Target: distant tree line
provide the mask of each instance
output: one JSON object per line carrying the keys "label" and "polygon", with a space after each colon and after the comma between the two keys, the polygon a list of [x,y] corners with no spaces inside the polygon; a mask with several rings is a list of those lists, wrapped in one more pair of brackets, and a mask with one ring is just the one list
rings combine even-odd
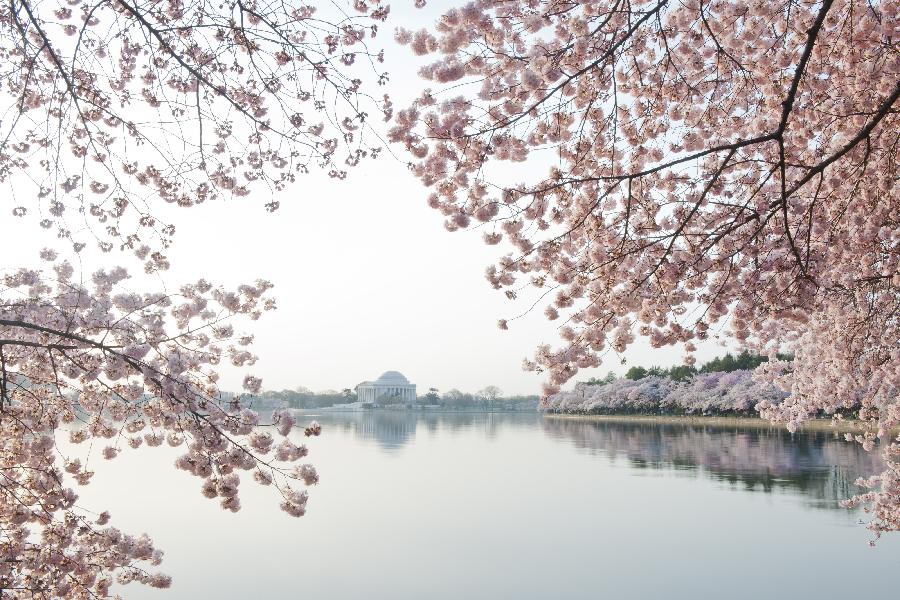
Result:
{"label": "distant tree line", "polygon": [[[468,410],[503,411],[536,410],[539,400],[538,395],[520,395],[504,396],[502,390],[496,386],[490,385],[474,393],[452,389],[441,394],[437,388],[430,387],[426,393],[417,397],[417,406],[433,406],[448,410]],[[315,392],[302,386],[292,390],[264,391],[252,397],[243,397],[240,403],[259,408],[278,408],[282,407],[308,409],[317,409],[358,402],[357,394],[350,387],[340,391],[330,390]],[[398,403],[386,397],[381,404],[389,405]]]}
{"label": "distant tree line", "polygon": [[312,409],[330,407],[335,405],[352,403],[357,401],[356,393],[352,389],[346,388],[340,391],[334,390],[328,390],[316,392],[302,386],[292,390],[264,391],[258,394],[252,399],[252,403],[259,408],[277,408],[281,407],[294,408],[305,408]]}
{"label": "distant tree line", "polygon": [[[699,373],[731,372],[741,370],[752,370],[769,359],[765,356],[751,353],[745,350],[736,355],[728,353],[721,357],[717,357],[705,363],[698,369],[691,365],[678,365],[667,369],[656,366],[646,368],[642,366],[632,366],[625,374],[625,378],[633,381],[637,381],[649,377],[657,377],[666,378],[678,382],[689,380]],[[592,378],[581,383],[588,385],[599,385],[612,383],[618,379],[614,372],[610,372],[603,378]],[[788,355],[778,354],[780,360],[789,360],[793,357]]]}
{"label": "distant tree line", "polygon": [[428,394],[419,398],[419,403],[427,405],[436,405],[446,410],[469,410],[502,411],[536,410],[539,402],[539,397],[535,395],[522,395],[504,396],[501,390],[495,386],[489,386],[475,393],[463,392],[457,389],[452,389],[440,395],[437,389],[431,387]]}

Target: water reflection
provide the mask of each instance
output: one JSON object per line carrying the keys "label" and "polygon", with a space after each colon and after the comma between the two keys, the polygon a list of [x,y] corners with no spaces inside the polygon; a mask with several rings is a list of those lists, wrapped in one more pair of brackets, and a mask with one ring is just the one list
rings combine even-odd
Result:
{"label": "water reflection", "polygon": [[357,439],[374,443],[385,451],[395,451],[414,441],[418,427],[430,434],[459,432],[465,430],[480,429],[488,439],[495,437],[499,428],[506,426],[535,428],[542,418],[538,413],[429,412],[393,411],[336,412],[298,413],[298,417],[301,421],[314,418],[326,428],[352,434]]}
{"label": "water reflection", "polygon": [[803,432],[792,435],[781,428],[751,427],[744,428],[682,424],[622,423],[581,419],[546,417],[532,413],[420,413],[400,411],[375,411],[371,412],[307,414],[303,416],[318,419],[327,430],[339,431],[376,446],[384,452],[396,452],[415,441],[417,433],[438,434],[477,430],[487,439],[495,438],[504,428],[537,430],[552,439],[563,441],[589,453],[625,460],[635,469],[675,470],[724,482],[753,491],[792,490],[807,500],[810,505],[839,509],[839,502],[859,492],[854,483],[857,477],[878,472],[882,469],[878,453],[867,453],[857,444],[845,442],[840,435],[830,432]]}
{"label": "water reflection", "polygon": [[[123,591],[130,600],[214,598],[220,600],[312,598],[334,600],[549,600],[651,600],[759,600],[763,597],[822,600],[859,597],[859,573],[864,573],[869,596],[895,598],[900,537],[885,536],[874,550],[865,545],[871,534],[855,522],[866,517],[859,511],[820,510],[809,505],[832,506],[850,493],[853,477],[878,468],[858,447],[822,433],[791,436],[778,430],[616,423],[544,417],[538,414],[376,412],[307,414],[323,423],[323,436],[307,441],[298,430],[295,440],[307,442],[323,480],[311,492],[311,511],[302,519],[290,519],[275,509],[271,489],[244,483],[244,509],[236,515],[217,509],[199,495],[195,479],[171,470],[172,447],[135,453],[132,460],[101,461],[91,485],[81,489],[80,504],[112,508],[116,526],[131,532],[148,531],[167,554],[163,568],[174,577],[175,588],[164,592],[131,586]],[[749,573],[764,574],[759,582],[748,580]]]}
{"label": "water reflection", "polygon": [[619,423],[547,417],[542,423],[543,430],[551,437],[569,440],[577,447],[593,453],[600,453],[615,459],[624,458],[635,468],[683,470],[740,486],[748,490],[771,492],[777,488],[800,492],[812,505],[840,509],[839,502],[857,493],[859,489],[853,482],[860,476],[878,472],[883,468],[878,454],[866,452],[858,444],[845,442],[840,435],[832,432],[802,432],[793,435],[781,428],[740,428],[679,424],[633,423]]}
{"label": "water reflection", "polygon": [[338,415],[324,415],[316,418],[324,425],[331,425],[336,426],[342,431],[351,433],[358,439],[375,442],[384,449],[397,449],[412,441],[415,437],[418,420],[416,413],[403,411],[374,411],[362,413],[349,413]]}

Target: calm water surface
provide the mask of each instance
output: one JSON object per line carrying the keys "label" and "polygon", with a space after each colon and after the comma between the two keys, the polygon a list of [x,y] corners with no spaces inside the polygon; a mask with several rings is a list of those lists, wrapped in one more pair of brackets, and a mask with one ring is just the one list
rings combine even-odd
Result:
{"label": "calm water surface", "polygon": [[279,511],[273,492],[245,481],[242,512],[228,514],[200,495],[197,479],[171,468],[170,449],[145,450],[94,468],[99,472],[82,494],[82,504],[111,508],[115,524],[130,532],[147,531],[166,552],[163,568],[175,578],[173,588],[162,592],[133,585],[123,588],[126,598],[229,599],[512,599],[581,598],[629,599],[784,598],[797,599],[896,598],[900,568],[900,539],[888,538],[869,548],[870,533],[858,524],[864,514],[838,508],[838,501],[854,492],[853,479],[878,468],[876,459],[830,433],[794,435],[776,430],[609,423],[549,418],[531,414],[415,414],[378,412],[319,415],[325,433],[310,446],[323,481],[312,490],[308,516],[295,521]]}

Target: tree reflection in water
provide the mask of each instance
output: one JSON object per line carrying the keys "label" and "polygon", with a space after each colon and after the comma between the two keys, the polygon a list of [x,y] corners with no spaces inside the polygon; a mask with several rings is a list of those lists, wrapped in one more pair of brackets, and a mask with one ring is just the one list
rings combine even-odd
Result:
{"label": "tree reflection in water", "polygon": [[780,488],[798,491],[811,500],[811,504],[827,508],[840,508],[839,502],[857,493],[859,489],[854,483],[857,477],[879,472],[883,467],[877,452],[865,452],[858,444],[845,442],[840,434],[829,432],[800,432],[792,434],[781,428],[753,427],[744,428],[679,424],[625,423],[549,417],[543,421],[544,431],[551,437],[569,440],[578,448],[616,458],[624,458],[637,468],[685,470],[754,490],[769,492]]}
{"label": "tree reflection in water", "polygon": [[858,444],[845,442],[840,434],[826,431],[790,433],[779,427],[727,427],[719,425],[665,424],[646,422],[627,423],[540,415],[535,413],[456,413],[397,411],[316,413],[326,432],[338,431],[375,444],[382,451],[395,452],[414,443],[417,432],[476,432],[491,440],[505,429],[529,429],[591,453],[626,460],[635,469],[676,470],[768,493],[780,489],[793,491],[808,499],[811,505],[829,508],[841,508],[838,503],[859,491],[854,484],[857,477],[879,472],[883,467],[877,452],[867,453]]}

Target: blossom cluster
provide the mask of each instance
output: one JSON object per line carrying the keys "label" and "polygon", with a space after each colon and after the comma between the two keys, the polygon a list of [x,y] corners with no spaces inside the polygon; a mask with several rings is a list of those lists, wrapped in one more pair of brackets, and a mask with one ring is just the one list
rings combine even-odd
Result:
{"label": "blossom cluster", "polygon": [[[58,260],[45,270],[20,269],[0,276],[0,527],[5,534],[0,549],[0,584],[4,598],[108,597],[111,583],[136,581],[158,587],[169,586],[169,577],[146,569],[160,563],[161,553],[146,536],[134,537],[109,526],[109,512],[93,513],[78,504],[77,486],[88,485],[94,475],[90,460],[113,460],[132,449],[165,445],[184,449],[174,466],[199,478],[201,493],[232,512],[240,509],[240,472],[248,472],[259,484],[276,486],[285,512],[298,517],[304,513],[308,495],[290,485],[313,485],[319,480],[314,466],[300,462],[310,451],[296,440],[294,415],[286,411],[276,412],[271,424],[261,423],[258,414],[235,403],[219,402],[217,366],[225,362],[248,369],[257,359],[249,350],[253,337],[239,334],[232,323],[239,318],[254,320],[275,307],[268,282],[261,280],[230,291],[203,280],[182,287],[177,294],[139,294],[123,290],[128,274],[122,267],[97,271],[83,284],[69,263]],[[259,379],[249,374],[244,383],[249,392],[259,389]],[[319,435],[322,427],[313,422],[303,431],[307,437]],[[56,443],[66,434],[73,446]],[[55,254],[46,250],[44,258],[53,262]]]}
{"label": "blossom cluster", "polygon": [[39,214],[40,225],[71,241],[77,252],[93,237],[73,234],[87,222],[101,250],[108,252],[118,245],[136,253],[151,270],[167,268],[163,250],[176,232],[173,224],[162,221],[153,206],[160,201],[186,207],[219,198],[248,197],[254,189],[262,191],[269,212],[279,207],[273,195],[315,167],[340,180],[361,161],[379,154],[380,141],[370,142],[369,113],[391,118],[391,99],[365,90],[386,83],[382,53],[368,48],[390,10],[378,0],[357,0],[349,13],[336,5],[309,2],[269,3],[252,0],[211,3],[198,0],[115,0],[108,2],[14,0],[0,8],[0,54],[5,58],[1,95],[20,115],[0,122],[0,181],[15,187],[13,215]]}

